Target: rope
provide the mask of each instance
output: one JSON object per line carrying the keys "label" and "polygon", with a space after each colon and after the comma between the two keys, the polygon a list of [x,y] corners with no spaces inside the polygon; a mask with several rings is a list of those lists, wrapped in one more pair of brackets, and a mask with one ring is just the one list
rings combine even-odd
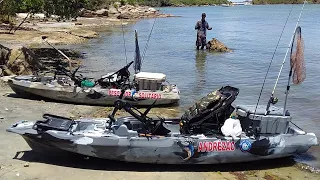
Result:
{"label": "rope", "polygon": [[259,96],[257,103],[255,108],[254,115],[256,114],[256,110],[260,100],[262,93],[262,92],[264,88],[265,82],[268,74],[270,70],[271,65],[274,59],[275,54],[278,48],[281,38],[283,34],[288,21],[291,14],[294,6],[292,5],[291,9],[288,15],[284,25],[281,33],[277,43],[276,47],[274,51],[269,65],[268,68],[267,72],[265,76],[261,90]]}
{"label": "rope", "polygon": [[122,17],[120,18],[121,20],[121,24],[123,37],[124,45],[125,54],[126,64],[128,64],[127,55],[126,44],[124,31]]}

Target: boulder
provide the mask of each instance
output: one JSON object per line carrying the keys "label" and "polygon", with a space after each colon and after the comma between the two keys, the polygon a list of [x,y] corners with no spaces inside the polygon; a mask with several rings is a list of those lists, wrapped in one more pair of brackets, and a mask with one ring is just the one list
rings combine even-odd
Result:
{"label": "boulder", "polygon": [[222,43],[215,38],[214,38],[208,42],[206,46],[206,49],[211,51],[220,52],[230,52],[231,50]]}
{"label": "boulder", "polygon": [[116,17],[119,19],[126,19],[135,18],[132,16],[133,15],[127,12],[123,12],[125,13],[122,13]]}
{"label": "boulder", "polygon": [[84,9],[81,9],[78,13],[79,17],[86,17],[91,18],[97,16],[97,13],[93,11],[87,10],[83,8]]}
{"label": "boulder", "polygon": [[108,14],[112,14],[110,15],[114,14],[118,14],[120,12],[112,5],[109,6]]}
{"label": "boulder", "polygon": [[103,17],[101,16],[108,16],[109,12],[107,9],[101,9],[94,12],[98,15],[97,16]]}
{"label": "boulder", "polygon": [[154,13],[158,12],[157,11],[156,9],[152,8],[148,8],[148,11]]}

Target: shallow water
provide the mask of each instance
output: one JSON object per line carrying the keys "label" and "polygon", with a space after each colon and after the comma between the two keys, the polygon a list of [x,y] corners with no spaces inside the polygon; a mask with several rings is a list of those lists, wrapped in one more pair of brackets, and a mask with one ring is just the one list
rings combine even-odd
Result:
{"label": "shallow water", "polygon": [[[182,16],[177,18],[165,18],[156,20],[147,51],[143,60],[142,71],[159,72],[166,73],[168,82],[177,84],[181,91],[180,108],[188,107],[197,99],[222,86],[231,85],[241,89],[235,104],[256,104],[268,66],[291,8],[293,8],[271,66],[261,98],[260,104],[266,104],[269,98],[297,21],[302,5],[266,5],[264,6],[237,6],[228,8],[222,7],[194,7],[172,8],[161,8],[162,12]],[[320,118],[320,83],[316,81],[319,77],[320,68],[319,61],[320,53],[318,44],[320,35],[319,27],[320,23],[320,5],[306,5],[300,21],[305,44],[305,57],[307,73],[307,79],[300,85],[292,85],[287,107],[294,118],[294,122],[309,132],[313,132],[320,138],[319,122]],[[126,64],[126,53],[128,62],[133,61],[134,51],[134,29],[138,30],[140,47],[142,54],[155,19],[146,19],[130,25],[123,27],[125,33],[124,38],[121,29],[107,29],[100,32],[101,38],[90,40],[88,44],[71,46],[74,48],[86,53],[87,59],[84,63],[83,73],[94,77],[98,77],[108,72],[117,70]],[[207,36],[208,40],[215,37],[233,50],[233,52],[221,54],[195,50],[196,32],[194,28],[196,22],[200,17],[202,12],[206,12],[209,25],[213,27],[213,31],[208,31]],[[282,73],[275,94],[279,99],[278,106],[283,106],[285,89],[288,77],[289,64],[287,60]],[[299,160],[320,168],[320,148],[312,148],[308,156],[300,158]],[[127,47],[125,52],[124,45]]]}

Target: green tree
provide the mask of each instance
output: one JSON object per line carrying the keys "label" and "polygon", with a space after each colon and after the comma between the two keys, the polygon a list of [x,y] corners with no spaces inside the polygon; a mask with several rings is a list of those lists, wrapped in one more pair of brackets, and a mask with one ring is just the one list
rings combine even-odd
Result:
{"label": "green tree", "polygon": [[51,15],[56,15],[60,17],[62,19],[67,19],[74,18],[78,17],[78,11],[82,8],[86,7],[87,3],[88,5],[88,0],[46,0],[44,4],[44,10],[47,17],[48,17]]}
{"label": "green tree", "polygon": [[[14,32],[24,23],[31,13],[32,14],[39,12],[42,12],[43,8],[44,1],[42,0],[21,0],[18,5],[19,7],[19,12],[23,12],[24,11],[29,13],[27,15],[20,24],[15,28]],[[12,27],[9,32],[11,32],[11,31],[13,27]]]}
{"label": "green tree", "polygon": [[33,13],[38,13],[43,11],[44,0],[21,0],[20,6],[19,9],[20,12],[29,12],[35,14]]}
{"label": "green tree", "polygon": [[7,23],[10,23],[10,17],[15,16],[15,15],[19,8],[18,7],[19,2],[20,4],[20,0],[3,0],[0,7],[0,21]]}

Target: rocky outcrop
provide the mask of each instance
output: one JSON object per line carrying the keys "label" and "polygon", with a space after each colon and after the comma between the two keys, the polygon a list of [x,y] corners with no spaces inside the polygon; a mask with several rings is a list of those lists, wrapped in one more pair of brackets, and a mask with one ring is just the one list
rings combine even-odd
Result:
{"label": "rocky outcrop", "polygon": [[173,15],[169,14],[165,14],[159,13],[159,11],[151,7],[147,6],[139,6],[125,5],[123,6],[122,6],[117,9],[119,13],[120,14],[116,17],[119,19],[136,19],[145,18],[164,17],[173,17]]}
{"label": "rocky outcrop", "polygon": [[151,7],[147,6],[139,6],[125,5],[121,6],[120,3],[116,3],[109,5],[108,9],[101,9],[96,11],[92,11],[84,9],[80,10],[79,12],[79,16],[82,17],[108,17],[122,19],[136,19],[144,18],[165,17],[173,17],[173,15],[169,14],[165,14],[159,13],[159,11]]}
{"label": "rocky outcrop", "polygon": [[206,49],[210,51],[221,52],[232,52],[230,51],[232,50],[227,47],[222,43],[215,38],[214,38],[208,42],[206,46]]}

